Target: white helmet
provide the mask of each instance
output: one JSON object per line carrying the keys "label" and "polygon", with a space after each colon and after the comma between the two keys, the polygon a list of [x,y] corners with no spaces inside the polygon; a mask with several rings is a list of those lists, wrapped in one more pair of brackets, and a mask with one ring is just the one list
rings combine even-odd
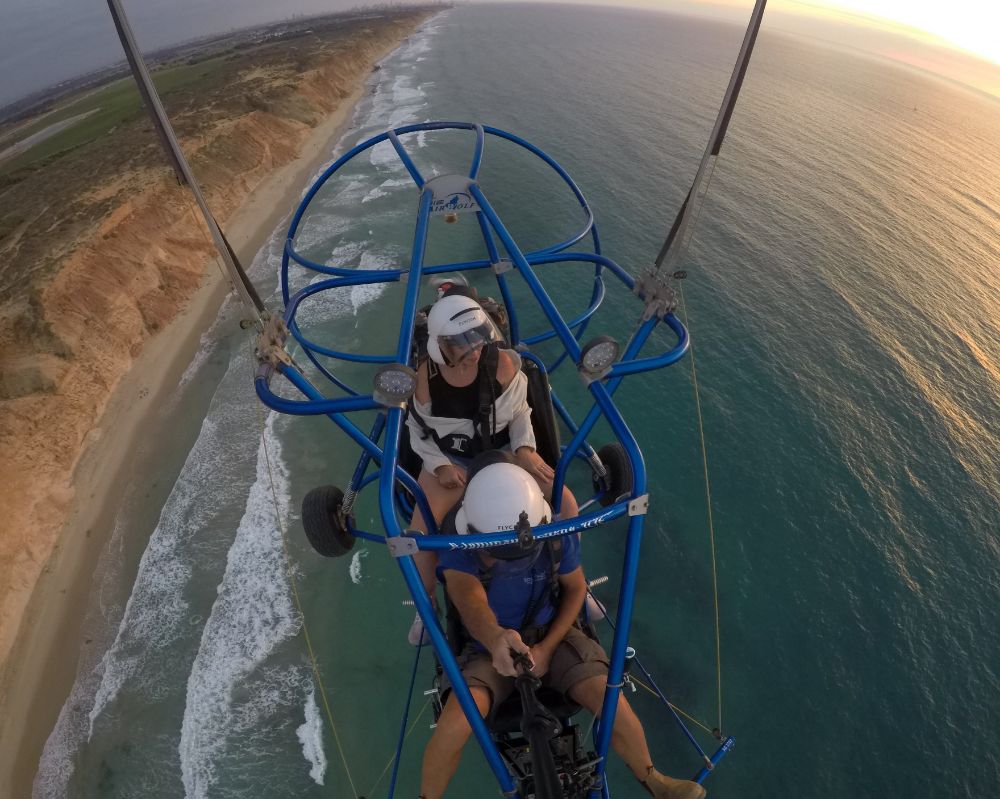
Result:
{"label": "white helmet", "polygon": [[428,334],[427,351],[431,359],[441,365],[452,365],[468,351],[489,343],[502,341],[501,335],[490,317],[477,301],[469,297],[455,294],[443,297],[433,305],[428,315]]}
{"label": "white helmet", "polygon": [[477,471],[467,485],[462,505],[457,512],[455,521],[458,534],[505,532],[515,530],[522,512],[526,513],[528,523],[533,527],[548,523],[552,517],[551,510],[534,478],[522,468],[512,463],[502,462],[490,464]]}

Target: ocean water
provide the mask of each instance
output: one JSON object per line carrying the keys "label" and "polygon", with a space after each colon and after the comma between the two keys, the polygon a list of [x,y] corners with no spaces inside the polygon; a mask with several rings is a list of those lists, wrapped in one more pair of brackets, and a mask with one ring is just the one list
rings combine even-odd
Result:
{"label": "ocean water", "polygon": [[[720,594],[722,726],[738,743],[706,785],[715,797],[978,797],[998,794],[998,561],[1000,557],[1000,170],[998,101],[892,64],[767,33],[766,22],[686,264],[683,307],[692,330],[711,481]],[[44,755],[34,791],[42,797],[384,797],[414,656],[404,639],[412,615],[395,565],[382,548],[359,542],[350,558],[322,560],[305,545],[297,508],[306,490],[321,482],[347,484],[354,450],[328,420],[271,416],[252,396],[252,358],[229,306],[178,390],[205,396],[157,520],[146,526],[119,524],[90,622],[100,634]],[[446,11],[413,37],[376,72],[339,150],[390,126],[434,118],[474,119],[516,132],[545,149],[570,171],[595,210],[605,251],[635,275],[648,266],[694,174],[742,36],[739,28],[692,18],[597,9],[477,7]],[[632,644],[676,705],[711,728],[719,723],[711,555],[690,358],[666,371],[630,379],[617,396],[644,449],[652,496]],[[389,149],[381,148],[320,196],[299,237],[300,249],[317,258],[389,267],[409,252],[415,192]],[[563,239],[575,226],[574,209],[507,147],[490,145],[482,180],[521,242],[531,247]],[[301,311],[309,332],[346,350],[391,349],[400,287],[352,289]],[[654,701],[642,691],[632,695],[660,769],[688,775],[698,759]],[[399,795],[415,795],[429,712],[418,689],[399,778]],[[472,146],[429,133],[408,143],[425,173],[461,166]],[[614,604],[621,543],[613,530],[587,536],[587,572],[613,575],[598,595]],[[590,282],[569,267],[544,272],[545,284],[567,312],[587,301]],[[610,291],[596,331],[630,334],[640,309],[624,291]],[[470,745],[449,796],[467,796],[491,783],[479,753]],[[263,293],[273,290],[283,229],[253,263]],[[470,247],[469,224],[435,230],[432,258]],[[615,760],[610,769],[614,796],[644,796]],[[357,520],[377,530],[373,498],[361,496]],[[333,725],[309,661],[305,630],[320,667]],[[149,539],[133,570],[122,566],[121,551]],[[557,386],[575,409],[573,376],[557,375]],[[425,659],[417,688],[430,683]]]}

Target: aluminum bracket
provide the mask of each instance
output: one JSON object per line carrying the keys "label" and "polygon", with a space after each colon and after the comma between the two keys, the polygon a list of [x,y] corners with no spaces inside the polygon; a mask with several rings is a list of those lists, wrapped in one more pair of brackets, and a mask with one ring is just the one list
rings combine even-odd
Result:
{"label": "aluminum bracket", "polygon": [[649,504],[649,494],[647,493],[630,501],[628,507],[628,516],[646,515]]}
{"label": "aluminum bracket", "polygon": [[420,551],[415,538],[406,534],[399,536],[387,537],[386,544],[391,555],[396,558],[407,556],[411,556]]}

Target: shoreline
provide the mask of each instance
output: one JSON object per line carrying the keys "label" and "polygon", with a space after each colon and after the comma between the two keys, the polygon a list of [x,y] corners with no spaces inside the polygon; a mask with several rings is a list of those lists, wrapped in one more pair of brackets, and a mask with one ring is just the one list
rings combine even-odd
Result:
{"label": "shoreline", "polygon": [[[0,795],[29,796],[42,750],[76,681],[78,661],[84,643],[81,625],[89,608],[94,572],[122,509],[123,485],[129,481],[141,442],[149,429],[164,426],[160,411],[177,391],[180,379],[200,348],[202,335],[215,322],[230,288],[214,259],[206,264],[200,287],[177,316],[145,344],[136,361],[114,389],[73,474],[75,499],[49,562],[33,588],[0,679],[4,710],[0,722]],[[330,115],[312,130],[297,157],[264,179],[226,223],[227,235],[244,264],[249,265],[277,228],[294,210],[308,182],[333,155],[333,149],[348,128],[372,74],[369,69]],[[387,47],[372,61],[372,68],[401,46],[402,39]]]}

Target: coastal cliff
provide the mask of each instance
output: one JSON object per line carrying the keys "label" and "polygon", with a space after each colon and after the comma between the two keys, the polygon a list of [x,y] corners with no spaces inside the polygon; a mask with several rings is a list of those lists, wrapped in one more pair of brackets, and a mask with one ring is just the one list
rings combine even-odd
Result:
{"label": "coastal cliff", "polygon": [[[0,176],[0,264],[0,503],[4,516],[0,541],[0,664],[5,666],[31,593],[57,545],[72,506],[86,499],[76,496],[77,470],[82,454],[116,422],[104,416],[111,395],[149,342],[181,312],[214,266],[212,242],[188,193],[165,166],[150,124],[140,114],[103,137],[38,165]],[[208,76],[190,91],[164,95],[168,111],[216,218],[225,225],[272,173],[295,160],[314,129],[358,89],[377,61],[417,27],[431,12],[419,10],[311,26],[308,47],[300,39],[227,52],[213,58]]]}

